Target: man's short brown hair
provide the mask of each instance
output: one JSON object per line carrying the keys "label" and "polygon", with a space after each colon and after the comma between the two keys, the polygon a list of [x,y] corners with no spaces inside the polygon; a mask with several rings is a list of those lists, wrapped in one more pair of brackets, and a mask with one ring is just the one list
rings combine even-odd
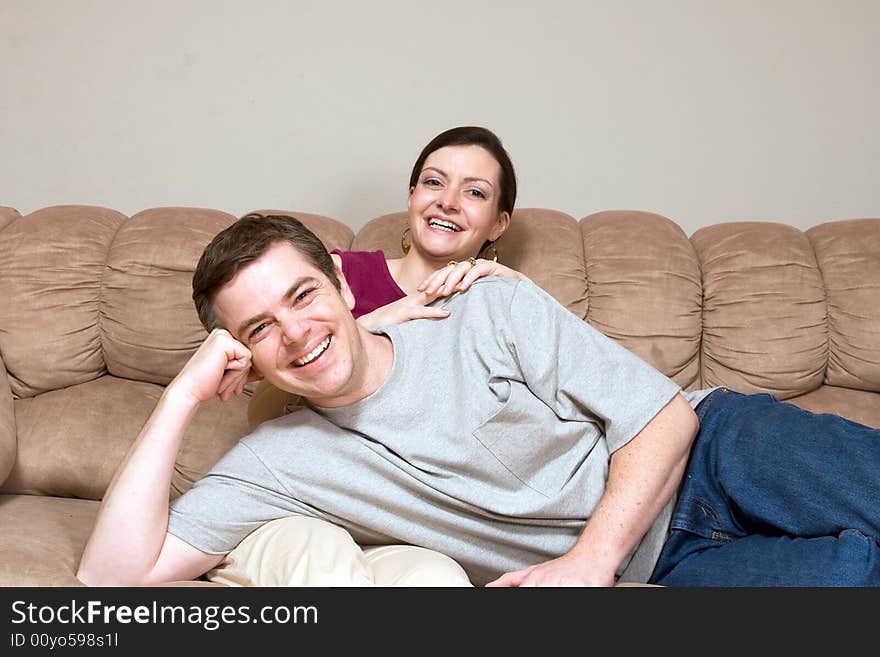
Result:
{"label": "man's short brown hair", "polygon": [[192,283],[193,291],[192,296],[200,321],[208,332],[220,326],[213,308],[214,298],[221,288],[233,279],[240,270],[263,255],[273,245],[280,242],[289,243],[310,263],[322,272],[337,289],[341,289],[333,261],[320,239],[296,218],[285,215],[266,215],[251,213],[242,217],[215,236],[202,253],[193,275]]}

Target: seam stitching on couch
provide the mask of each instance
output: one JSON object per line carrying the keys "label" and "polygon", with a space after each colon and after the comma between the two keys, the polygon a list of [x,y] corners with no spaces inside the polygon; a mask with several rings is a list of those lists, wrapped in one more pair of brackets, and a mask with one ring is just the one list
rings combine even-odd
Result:
{"label": "seam stitching on couch", "polygon": [[98,328],[101,354],[105,375],[109,375],[109,370],[105,345],[105,330],[103,324],[103,309],[105,302],[105,290],[106,274],[109,267],[109,256],[121,229],[131,218],[129,215],[118,212],[124,219],[117,227],[108,243],[105,253],[100,275],[98,295],[98,302],[96,322]]}
{"label": "seam stitching on couch", "polygon": [[830,359],[830,322],[829,299],[828,288],[824,269],[816,251],[816,246],[808,231],[802,231],[806,238],[811,250],[819,274],[822,287],[823,299],[825,308],[824,312],[825,354],[822,375],[822,381],[820,385],[829,385],[827,381],[827,376]]}

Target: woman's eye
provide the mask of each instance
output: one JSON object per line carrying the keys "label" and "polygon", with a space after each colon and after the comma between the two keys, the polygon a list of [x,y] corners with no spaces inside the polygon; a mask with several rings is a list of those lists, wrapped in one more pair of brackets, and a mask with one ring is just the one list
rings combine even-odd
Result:
{"label": "woman's eye", "polygon": [[468,191],[471,195],[477,198],[484,199],[486,198],[486,195],[480,190],[476,189],[472,189]]}
{"label": "woman's eye", "polygon": [[430,178],[423,181],[423,183],[427,186],[438,186],[441,184],[440,181],[434,178]]}

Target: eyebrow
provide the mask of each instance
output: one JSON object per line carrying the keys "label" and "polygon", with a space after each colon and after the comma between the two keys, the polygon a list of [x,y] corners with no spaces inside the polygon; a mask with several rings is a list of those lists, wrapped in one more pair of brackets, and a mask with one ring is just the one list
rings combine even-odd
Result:
{"label": "eyebrow", "polygon": [[[485,183],[491,187],[495,186],[488,180],[482,178],[476,177],[468,177],[464,178],[464,182],[481,182]],[[448,174],[442,170],[436,167],[430,166],[423,168],[422,173],[426,171],[431,170],[436,172],[443,176],[448,178]]]}
{"label": "eyebrow", "polygon": [[[309,276],[297,278],[294,282],[286,291],[282,298],[286,300],[290,299],[302,286],[310,282],[317,282],[316,278]],[[256,315],[242,322],[239,326],[237,335],[242,336],[250,326],[268,317],[268,314],[264,312]]]}

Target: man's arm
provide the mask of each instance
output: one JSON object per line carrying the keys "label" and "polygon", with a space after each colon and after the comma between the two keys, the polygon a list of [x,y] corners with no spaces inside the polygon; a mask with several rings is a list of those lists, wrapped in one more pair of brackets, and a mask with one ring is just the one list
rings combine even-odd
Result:
{"label": "man's arm", "polygon": [[176,457],[186,429],[200,404],[216,395],[225,400],[242,391],[250,375],[250,352],[226,331],[220,329],[213,331],[174,380],[169,384],[152,414],[118,469],[103,499],[93,531],[86,545],[76,577],[87,585],[151,585],[174,580],[195,578],[217,564],[223,556],[204,553],[167,533],[168,519],[168,493]]}
{"label": "man's arm", "polygon": [[617,568],[643,537],[676,490],[681,479],[698,425],[696,416],[681,394],[678,385],[627,349],[572,314],[540,288],[520,281],[510,298],[510,304],[504,313],[489,303],[494,329],[510,348],[528,389],[563,419],[602,422],[605,443],[611,455],[606,483],[597,505],[585,511],[589,521],[573,549],[557,559],[498,579],[495,584],[574,583],[613,585]]}
{"label": "man's arm", "polygon": [[685,399],[679,394],[674,397],[634,438],[612,455],[606,489],[575,546],[567,553],[559,558],[518,571],[507,573],[487,586],[582,585],[611,586],[615,583],[615,572],[629,552],[636,546],[677,488],[684,474],[691,446],[698,429],[697,417]]}

